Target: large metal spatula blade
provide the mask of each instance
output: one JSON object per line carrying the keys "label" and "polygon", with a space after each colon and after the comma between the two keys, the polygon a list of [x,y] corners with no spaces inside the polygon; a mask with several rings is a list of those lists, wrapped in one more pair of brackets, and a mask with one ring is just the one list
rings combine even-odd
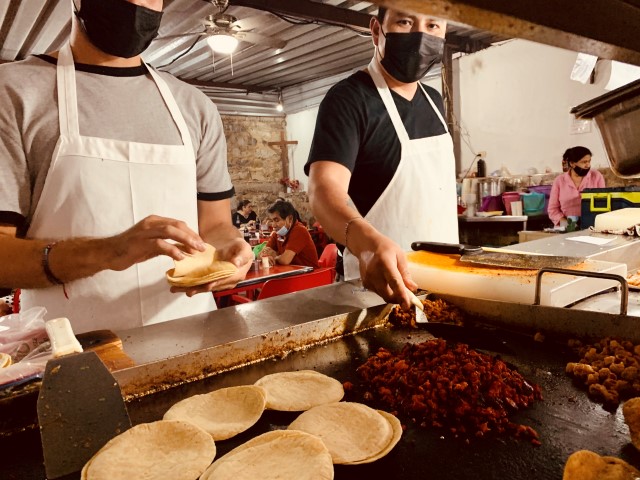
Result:
{"label": "large metal spatula blade", "polygon": [[565,268],[574,266],[585,261],[584,257],[561,256],[542,254],[537,254],[501,248],[494,248],[474,246],[462,244],[451,244],[436,242],[418,241],[411,244],[412,251],[428,251],[433,253],[454,254],[459,254],[461,262],[491,266],[518,269],[529,269],[538,270],[544,268]]}
{"label": "large metal spatula blade", "polygon": [[75,353],[52,359],[47,362],[37,403],[37,410],[47,478],[54,479],[79,471],[98,450],[111,439],[132,426],[117,382],[94,351],[80,353]]}

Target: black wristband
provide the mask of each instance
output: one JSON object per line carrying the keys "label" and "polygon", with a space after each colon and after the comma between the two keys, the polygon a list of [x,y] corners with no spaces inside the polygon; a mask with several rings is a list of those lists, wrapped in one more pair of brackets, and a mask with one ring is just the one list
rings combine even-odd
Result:
{"label": "black wristband", "polygon": [[57,285],[62,285],[65,283],[61,281],[53,274],[50,268],[49,261],[49,256],[50,250],[57,244],[54,242],[49,244],[45,247],[43,251],[42,262],[42,266],[45,274],[50,283]]}

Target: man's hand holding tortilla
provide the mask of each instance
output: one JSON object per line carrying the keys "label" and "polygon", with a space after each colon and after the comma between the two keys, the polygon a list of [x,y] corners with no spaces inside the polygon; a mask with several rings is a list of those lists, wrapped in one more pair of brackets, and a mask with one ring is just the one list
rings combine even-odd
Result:
{"label": "man's hand holding tortilla", "polygon": [[145,218],[121,234],[105,239],[102,242],[107,244],[110,258],[109,268],[118,271],[125,270],[133,265],[155,257],[159,255],[167,255],[176,260],[182,260],[185,256],[182,250],[169,240],[184,245],[187,253],[193,253],[205,250],[205,244],[200,236],[186,225],[184,221],[152,215]]}
{"label": "man's hand holding tortilla", "polygon": [[254,259],[253,251],[248,243],[241,238],[234,238],[222,244],[216,248],[215,257],[216,261],[224,261],[232,263],[238,270],[232,275],[215,281],[191,287],[182,287],[172,286],[170,291],[175,293],[184,292],[190,297],[199,293],[209,292],[223,290],[235,287],[239,281],[244,279],[251,266]]}

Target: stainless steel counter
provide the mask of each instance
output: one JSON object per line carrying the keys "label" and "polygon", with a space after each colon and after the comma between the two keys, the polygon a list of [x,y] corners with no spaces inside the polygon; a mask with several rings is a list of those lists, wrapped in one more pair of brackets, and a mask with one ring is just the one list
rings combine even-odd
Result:
{"label": "stainless steel counter", "polygon": [[[585,257],[589,259],[622,263],[626,263],[629,271],[640,269],[640,239],[636,237],[596,233],[588,230],[584,230],[563,234],[556,234],[552,236],[518,244],[510,248],[527,252]],[[590,236],[601,238],[611,239],[611,242],[601,246],[573,241],[566,239],[579,236]]]}
{"label": "stainless steel counter", "polygon": [[220,309],[214,312],[187,317],[176,321],[162,323],[134,329],[116,332],[122,340],[125,351],[138,365],[164,359],[169,355],[176,356],[214,346],[229,344],[240,339],[258,336],[280,329],[324,318],[353,314],[357,316],[371,314],[368,310],[376,306],[375,313],[379,312],[386,304],[378,295],[362,288],[361,282],[355,281],[334,284],[232,307]]}
{"label": "stainless steel counter", "polygon": [[482,223],[491,223],[518,222],[523,223],[526,228],[526,223],[529,217],[525,215],[518,216],[514,215],[504,215],[488,216],[484,217],[480,216],[474,216],[470,217],[462,215],[458,216],[459,221],[473,223],[481,222]]}
{"label": "stainless steel counter", "polygon": [[[308,346],[382,325],[390,308],[379,296],[362,288],[360,282],[342,282],[326,286],[178,320],[137,329],[117,332],[122,339],[125,352],[134,360],[136,366],[115,372],[115,376],[125,395],[130,398],[141,396],[269,358],[280,358]],[[513,318],[527,318],[527,323],[517,327],[534,330],[539,327],[561,334],[578,333],[595,336],[608,334],[608,325],[615,325],[617,331],[635,338],[637,330],[640,342],[640,294],[634,291],[630,297],[628,315],[620,315],[620,292],[611,291],[580,302],[570,308],[543,307],[469,298],[457,298],[468,308],[478,308],[490,319],[492,310],[502,312],[500,323],[508,310],[513,313]],[[544,318],[563,318],[562,322],[545,324]],[[632,243],[621,240],[621,248]]]}
{"label": "stainless steel counter", "polygon": [[[636,237],[596,233],[588,230],[583,230],[563,234],[559,234],[519,244],[510,248],[533,253],[543,253],[585,257],[590,259],[620,263],[626,264],[629,272],[637,271],[640,267],[640,239]],[[602,293],[586,299],[572,306],[571,309],[585,310],[606,313],[617,313],[620,309],[621,295],[620,290]],[[628,303],[628,315],[640,317],[640,291],[630,289]],[[604,245],[596,245],[568,240],[570,237],[588,236],[609,239],[612,241]]]}
{"label": "stainless steel counter", "polygon": [[[181,355],[219,345],[229,344],[237,340],[258,336],[290,326],[303,324],[314,320],[345,315],[376,315],[386,305],[380,296],[363,289],[360,281],[330,285],[209,313],[185,318],[175,322],[168,322],[130,330],[115,332],[122,338],[125,351],[139,365]],[[591,233],[587,231],[579,231],[523,243],[508,248],[529,252],[587,257],[596,260],[625,263],[630,271],[640,268],[640,239],[626,236]],[[609,292],[581,302],[572,308],[614,313],[619,310],[619,292]],[[609,238],[613,241],[603,246],[580,243],[566,239],[584,235]],[[629,315],[640,316],[640,293],[630,292]]]}
{"label": "stainless steel counter", "polygon": [[378,295],[363,289],[360,282],[343,282],[223,309],[213,312],[146,327],[116,332],[123,341],[123,348],[137,366],[115,372],[116,379],[127,397],[142,396],[183,383],[201,379],[217,373],[269,358],[277,358],[299,349],[348,334],[378,326],[383,323],[390,308]]}

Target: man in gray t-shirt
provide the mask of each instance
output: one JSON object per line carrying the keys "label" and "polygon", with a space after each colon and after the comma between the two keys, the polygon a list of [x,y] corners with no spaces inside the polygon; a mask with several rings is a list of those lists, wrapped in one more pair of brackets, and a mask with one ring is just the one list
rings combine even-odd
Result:
{"label": "man in gray t-shirt", "polygon": [[[227,169],[226,146],[221,120],[215,105],[201,92],[167,74],[150,70],[139,57],[157,34],[163,0],[76,0],[70,44],[59,51],[0,66],[0,92],[5,101],[0,113],[0,251],[0,287],[22,289],[23,306],[44,305],[51,316],[68,316],[77,332],[103,328],[128,328],[178,318],[215,309],[210,293],[191,298],[195,294],[233,286],[246,275],[254,255],[229,220],[230,200],[234,192]],[[188,254],[204,250],[205,241],[216,247],[216,258],[234,262],[239,271],[230,278],[195,287],[170,289],[164,278],[166,270],[186,255],[174,243],[181,243]]]}

